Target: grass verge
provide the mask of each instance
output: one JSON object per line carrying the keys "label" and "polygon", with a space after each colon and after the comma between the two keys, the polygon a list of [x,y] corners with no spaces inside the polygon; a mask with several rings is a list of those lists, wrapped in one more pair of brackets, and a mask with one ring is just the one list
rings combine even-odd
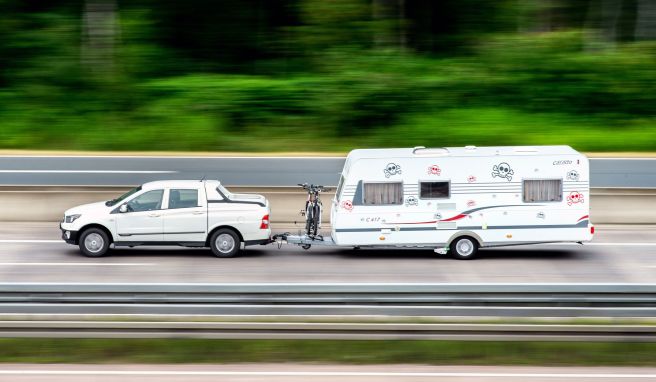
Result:
{"label": "grass verge", "polygon": [[286,340],[215,340],[193,339],[52,339],[19,338],[15,339],[0,339],[0,362],[7,363],[241,363],[300,362],[354,364],[390,364],[395,363],[446,365],[504,365],[615,366],[656,366],[656,343],[545,342],[378,341]]}

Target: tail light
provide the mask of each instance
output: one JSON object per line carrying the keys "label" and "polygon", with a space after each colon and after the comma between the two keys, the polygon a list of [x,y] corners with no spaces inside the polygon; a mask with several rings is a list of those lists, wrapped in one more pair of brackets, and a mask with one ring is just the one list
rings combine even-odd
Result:
{"label": "tail light", "polygon": [[267,213],[261,220],[260,230],[261,229],[268,229],[269,227],[269,216]]}
{"label": "tail light", "polygon": [[591,226],[590,227],[590,232],[593,236],[595,232],[595,227],[593,225]]}

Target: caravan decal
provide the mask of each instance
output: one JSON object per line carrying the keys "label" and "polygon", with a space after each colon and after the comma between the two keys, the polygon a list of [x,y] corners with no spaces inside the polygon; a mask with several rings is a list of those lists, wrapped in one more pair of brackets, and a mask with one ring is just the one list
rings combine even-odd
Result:
{"label": "caravan decal", "polygon": [[570,206],[574,204],[580,203],[584,203],[584,195],[576,191],[573,191],[568,195],[567,200],[567,204]]}
{"label": "caravan decal", "polygon": [[589,215],[584,215],[584,216],[577,220],[577,222],[581,222],[583,220],[589,220]]}
{"label": "caravan decal", "polygon": [[414,196],[408,196],[405,201],[405,206],[418,206],[418,199]]}
{"label": "caravan decal", "polygon": [[353,207],[353,205],[352,201],[348,200],[346,200],[342,202],[341,207],[344,209],[348,211],[352,211]]}
{"label": "caravan decal", "polygon": [[402,174],[401,167],[400,165],[393,163],[388,163],[384,170],[385,177],[388,178],[393,175]]}
{"label": "caravan decal", "polygon": [[579,175],[577,171],[576,170],[572,170],[568,172],[566,178],[567,180],[578,181],[579,179]]}
{"label": "caravan decal", "polygon": [[492,171],[492,177],[498,177],[508,179],[506,180],[510,182],[512,179],[512,175],[514,175],[514,171],[511,169],[509,164],[505,162],[503,162],[498,165],[494,165]]}
{"label": "caravan decal", "polygon": [[441,170],[439,166],[437,165],[432,165],[428,167],[428,174],[431,175],[435,175],[440,176],[441,174]]}
{"label": "caravan decal", "polygon": [[[524,205],[496,205],[498,206],[494,206],[480,207],[464,211],[460,213],[459,214],[447,219],[442,219],[439,221],[453,221],[461,219],[475,212],[482,210],[494,208],[505,207],[509,207],[522,206]],[[538,206],[540,205],[535,205]]]}
{"label": "caravan decal", "polygon": [[470,175],[467,179],[469,183],[473,183],[476,182],[477,178],[473,175]]}
{"label": "caravan decal", "polygon": [[[473,209],[466,210],[456,215],[446,219],[441,219],[441,215],[439,212],[434,215],[437,220],[433,221],[419,222],[386,222],[383,224],[391,224],[395,225],[400,224],[427,224],[441,222],[445,222],[459,220],[475,212],[487,209],[505,207],[510,207],[525,206],[523,205],[498,205],[492,206],[473,208]],[[543,206],[541,205],[533,205],[536,206]]]}

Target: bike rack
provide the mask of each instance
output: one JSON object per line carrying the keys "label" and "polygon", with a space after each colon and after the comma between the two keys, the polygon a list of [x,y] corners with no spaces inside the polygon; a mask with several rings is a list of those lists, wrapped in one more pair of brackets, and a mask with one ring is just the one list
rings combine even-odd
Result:
{"label": "bike rack", "polygon": [[322,246],[334,246],[336,245],[331,236],[326,237],[321,235],[311,236],[306,234],[300,235],[293,235],[290,233],[284,233],[272,236],[272,241],[277,242],[279,247],[284,243],[297,245],[300,246],[309,246],[313,245]]}

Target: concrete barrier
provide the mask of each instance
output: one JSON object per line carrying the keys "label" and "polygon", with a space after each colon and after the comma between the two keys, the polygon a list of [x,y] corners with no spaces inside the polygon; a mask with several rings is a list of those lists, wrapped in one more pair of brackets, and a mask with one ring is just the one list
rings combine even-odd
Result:
{"label": "concrete barrier", "polygon": [[[0,221],[57,221],[62,219],[65,210],[77,205],[111,199],[128,190],[122,187],[1,187],[0,192]],[[600,224],[655,224],[656,189],[591,189],[591,218],[593,223]],[[262,194],[269,199],[271,206],[271,220],[276,223],[291,223],[304,220],[299,213],[304,206],[306,195],[299,187],[229,187],[234,192],[246,192]],[[327,191],[323,196],[324,206],[328,209],[334,194]],[[326,210],[323,220],[328,221],[329,214]]]}

